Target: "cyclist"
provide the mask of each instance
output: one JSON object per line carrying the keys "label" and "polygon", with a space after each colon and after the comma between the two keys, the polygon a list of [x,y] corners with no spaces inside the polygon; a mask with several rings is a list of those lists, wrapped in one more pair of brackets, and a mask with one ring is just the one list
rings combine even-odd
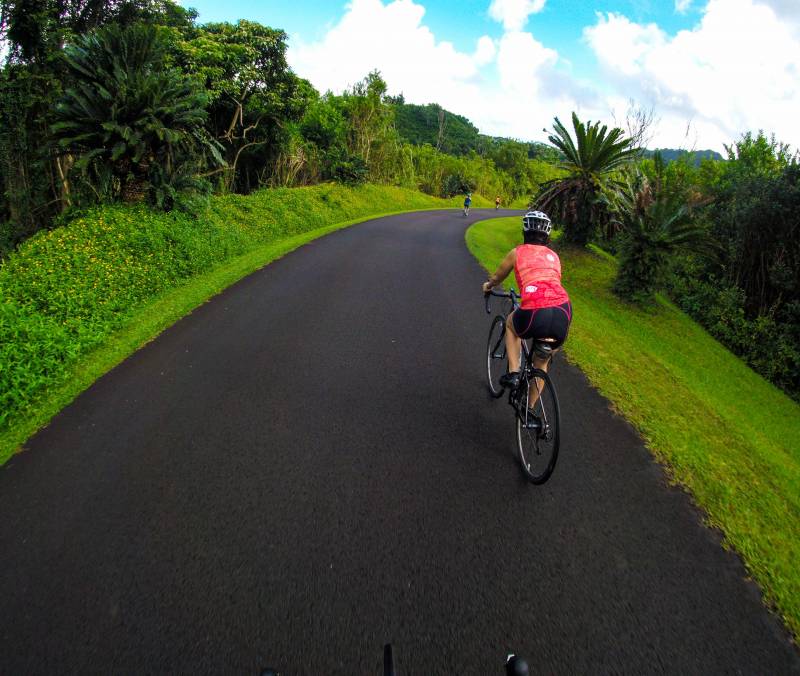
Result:
{"label": "cyclist", "polygon": [[497,195],[495,201],[495,209],[498,210],[500,206],[501,202],[501,199],[499,195]]}
{"label": "cyclist", "polygon": [[[496,271],[483,285],[483,292],[488,293],[495,286],[501,283],[513,269],[521,296],[520,307],[507,317],[505,338],[509,372],[500,377],[500,383],[505,387],[515,388],[519,384],[520,372],[521,339],[531,338],[550,342],[554,349],[560,347],[566,339],[572,316],[572,309],[568,294],[561,284],[561,265],[557,254],[548,247],[552,227],[549,217],[541,211],[530,211],[522,218],[524,243],[509,252]],[[534,367],[545,370],[550,360],[534,355]]]}
{"label": "cyclist", "polygon": [[467,215],[469,214],[469,210],[471,205],[471,194],[467,193],[464,200],[464,214]]}

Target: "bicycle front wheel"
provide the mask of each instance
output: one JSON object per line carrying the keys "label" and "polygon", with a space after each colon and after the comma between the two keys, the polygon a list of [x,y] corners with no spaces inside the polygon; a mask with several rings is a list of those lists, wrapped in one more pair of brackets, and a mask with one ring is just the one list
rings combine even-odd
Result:
{"label": "bicycle front wheel", "polygon": [[507,371],[507,363],[505,341],[505,333],[506,329],[504,317],[497,315],[492,323],[489,335],[487,349],[487,372],[489,389],[492,397],[497,398],[501,396],[504,390],[503,386],[500,383],[500,377]]}
{"label": "bicycle front wheel", "polygon": [[555,467],[558,456],[560,437],[560,413],[555,389],[547,373],[534,368],[520,385],[520,394],[517,407],[517,439],[518,451],[523,473],[533,484],[542,484],[549,479]]}

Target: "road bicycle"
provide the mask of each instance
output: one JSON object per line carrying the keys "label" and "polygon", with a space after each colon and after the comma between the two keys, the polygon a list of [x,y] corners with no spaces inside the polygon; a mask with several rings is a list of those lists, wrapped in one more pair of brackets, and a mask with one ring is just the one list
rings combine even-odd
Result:
{"label": "road bicycle", "polygon": [[[522,470],[528,480],[535,484],[542,484],[550,478],[555,467],[558,456],[560,436],[560,411],[555,387],[547,371],[534,367],[533,360],[534,355],[545,360],[548,366],[552,364],[553,346],[546,340],[523,340],[519,384],[509,389],[508,402],[515,411],[517,448]],[[513,289],[509,292],[492,291],[485,295],[486,312],[491,315],[490,302],[492,296],[507,300],[505,311],[495,316],[490,329],[487,348],[487,373],[489,390],[492,398],[500,398],[505,390],[499,379],[507,370],[507,360],[505,340],[507,316],[519,307],[520,297]]]}

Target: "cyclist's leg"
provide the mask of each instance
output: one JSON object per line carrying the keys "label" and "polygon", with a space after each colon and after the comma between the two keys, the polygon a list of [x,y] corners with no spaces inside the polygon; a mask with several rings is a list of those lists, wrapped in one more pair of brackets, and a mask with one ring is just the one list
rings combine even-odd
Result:
{"label": "cyclist's leg", "polygon": [[506,351],[508,359],[508,373],[519,372],[520,368],[521,352],[521,340],[514,327],[514,316],[517,310],[508,315],[506,322],[506,331],[505,335]]}
{"label": "cyclist's leg", "polygon": [[[571,319],[571,307],[568,302],[563,305],[542,309],[537,312],[527,331],[520,335],[525,338],[533,338],[537,340],[545,340],[553,345],[553,352],[557,351],[566,339]],[[532,408],[536,402],[544,385],[542,380],[537,378],[535,382],[535,390],[529,393],[528,407]],[[534,368],[547,372],[551,358],[534,354]]]}
{"label": "cyclist's leg", "polygon": [[509,372],[519,372],[521,365],[521,340],[520,336],[524,336],[526,332],[530,330],[536,311],[534,310],[524,310],[519,308],[510,314],[507,319],[506,343],[509,362]]}
{"label": "cyclist's leg", "polygon": [[[544,386],[544,381],[539,378],[535,378],[535,386],[529,394],[528,408],[533,409],[537,401]],[[549,367],[550,359],[549,357],[542,357],[537,354],[535,354],[533,362],[534,368],[547,372]]]}

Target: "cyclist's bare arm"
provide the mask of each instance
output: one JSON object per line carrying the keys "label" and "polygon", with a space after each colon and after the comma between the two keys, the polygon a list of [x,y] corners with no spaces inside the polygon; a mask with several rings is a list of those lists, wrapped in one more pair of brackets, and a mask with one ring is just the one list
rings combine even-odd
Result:
{"label": "cyclist's bare arm", "polygon": [[503,282],[513,269],[516,263],[516,249],[512,249],[503,260],[496,271],[492,274],[484,284],[483,289],[485,294],[495,286]]}

